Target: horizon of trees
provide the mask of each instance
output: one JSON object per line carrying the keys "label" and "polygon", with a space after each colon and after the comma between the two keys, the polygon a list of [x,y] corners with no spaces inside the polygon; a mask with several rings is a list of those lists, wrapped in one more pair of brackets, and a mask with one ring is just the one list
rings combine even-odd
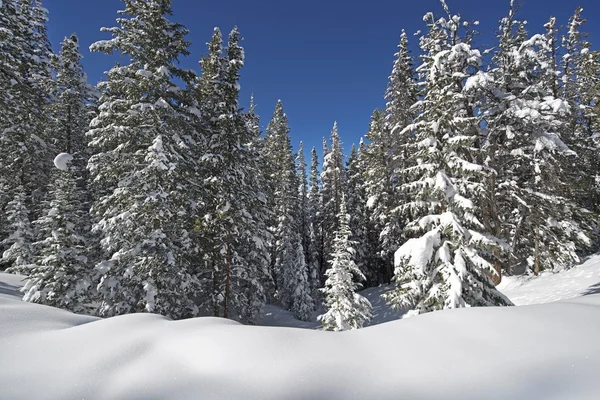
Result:
{"label": "horizon of trees", "polygon": [[[59,54],[53,54],[46,32],[47,13],[40,0],[4,0],[0,5],[0,147],[5,155],[0,161],[0,262],[8,271],[27,275],[23,300],[105,317],[135,312],[154,312],[176,319],[210,315],[254,323],[264,303],[277,303],[303,320],[311,319],[322,304],[327,310],[319,318],[328,330],[357,329],[370,318],[370,303],[356,292],[362,287],[396,284],[385,296],[391,304],[415,314],[456,307],[511,305],[495,287],[503,274],[564,270],[598,249],[599,175],[600,53],[588,42],[581,7],[561,30],[553,17],[536,34],[529,34],[513,3],[497,29],[497,45],[488,56],[473,46],[474,24],[463,20],[441,0],[441,14],[426,13],[417,57],[410,54],[408,37],[403,30],[385,95],[386,108],[374,111],[366,137],[345,156],[337,122],[323,145],[322,159],[312,147],[308,164],[302,142],[294,153],[287,116],[280,100],[264,133],[253,100],[247,111],[239,106],[239,80],[244,61],[241,33],[235,27],[225,39],[216,27],[205,54],[199,59],[200,73],[179,68],[176,60],[189,54],[188,29],[172,21],[170,0],[126,0],[116,27],[102,29],[112,37],[92,44],[91,51],[126,55],[95,88],[86,81],[76,34],[64,39]],[[67,167],[52,162],[58,154],[73,156]]]}

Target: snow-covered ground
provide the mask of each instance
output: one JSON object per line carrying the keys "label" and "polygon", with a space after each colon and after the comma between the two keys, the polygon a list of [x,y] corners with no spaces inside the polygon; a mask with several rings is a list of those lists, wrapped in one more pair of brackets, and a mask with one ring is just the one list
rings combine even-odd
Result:
{"label": "snow-covered ground", "polygon": [[590,258],[582,264],[576,267],[566,271],[558,273],[545,272],[538,277],[527,277],[523,276],[515,277],[504,277],[502,281],[498,286],[498,289],[511,299],[515,305],[525,305],[547,303],[592,294],[600,293],[600,256],[597,255]]}
{"label": "snow-covered ground", "polygon": [[[560,302],[520,307],[460,309],[432,313],[404,320],[390,321],[399,317],[379,301],[379,294],[387,288],[374,288],[363,292],[375,305],[375,322],[389,322],[355,331],[338,333],[284,327],[246,326],[228,320],[209,318],[174,321],[153,314],[135,314],[106,319],[77,315],[54,308],[21,302],[16,291],[20,285],[18,277],[0,273],[0,399],[21,399],[321,399],[598,399],[600,388],[597,374],[600,369],[600,294],[594,294],[600,288],[600,257],[594,257],[581,266],[560,274],[543,276],[536,279],[510,278],[502,282],[503,291],[519,305],[561,299]],[[264,325],[292,325],[292,316],[270,305],[265,310]],[[296,322],[294,326],[316,328],[316,324]]]}

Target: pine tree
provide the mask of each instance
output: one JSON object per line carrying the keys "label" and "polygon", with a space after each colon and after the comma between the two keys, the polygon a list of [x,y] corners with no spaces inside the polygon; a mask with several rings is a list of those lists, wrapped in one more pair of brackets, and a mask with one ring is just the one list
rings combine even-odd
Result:
{"label": "pine tree", "polygon": [[239,41],[243,40],[235,27],[229,35],[226,55],[222,57],[220,30],[216,29],[209,46],[210,54],[202,60],[203,74],[199,83],[200,97],[204,107],[206,122],[210,129],[206,146],[207,152],[202,158],[205,171],[204,181],[207,188],[202,209],[200,232],[208,254],[207,264],[212,275],[211,300],[214,315],[252,322],[265,301],[265,277],[268,264],[266,220],[268,214],[265,208],[264,182],[261,178],[257,142],[260,134],[257,130],[258,121],[252,110],[250,115],[243,114],[238,105],[240,68],[244,65],[244,53]]}
{"label": "pine tree", "polygon": [[[300,184],[298,192],[299,203],[299,221],[300,231],[302,238],[302,246],[304,250],[305,261],[308,277],[309,293],[311,298],[315,301],[318,297],[319,278],[318,261],[318,255],[316,251],[316,242],[317,238],[314,231],[312,207],[306,168],[307,166],[304,156],[303,142],[300,143],[296,159],[296,166]],[[311,167],[311,182],[313,179],[313,172]],[[315,195],[318,199],[318,186],[316,186],[317,192]],[[312,161],[318,163],[318,159]],[[315,176],[319,174],[315,170]]]}
{"label": "pine tree", "polygon": [[320,176],[318,167],[319,167],[318,155],[315,146],[311,151],[311,158],[308,201],[308,215],[310,227],[310,235],[311,235],[309,252],[312,263],[309,266],[309,278],[311,290],[311,297],[316,301],[320,296],[319,288],[321,287],[321,274],[323,261],[322,244],[323,232],[322,234],[321,212]]}
{"label": "pine tree", "polygon": [[585,39],[588,35],[580,30],[586,21],[582,16],[582,8],[578,7],[568,23],[568,33],[562,38],[563,48],[565,53],[562,58],[562,85],[561,96],[569,103],[570,113],[563,138],[566,144],[576,153],[578,157],[564,157],[563,162],[566,176],[570,183],[569,187],[571,198],[577,202],[580,206],[595,212],[600,211],[600,192],[598,191],[596,179],[600,161],[598,157],[598,144],[594,137],[594,121],[596,117],[595,107],[598,102],[598,89],[600,85],[600,65],[598,52],[591,51],[591,44]]}
{"label": "pine tree", "polygon": [[190,202],[185,179],[190,147],[198,141],[185,116],[182,91],[173,81],[174,77],[190,83],[190,74],[175,65],[179,57],[188,54],[185,28],[168,20],[171,10],[170,0],[143,1],[124,0],[125,8],[118,19],[119,27],[101,29],[113,35],[111,39],[97,42],[90,47],[93,51],[124,54],[128,57],[127,65],[116,65],[107,74],[107,80],[99,84],[102,95],[99,101],[99,114],[90,124],[91,146],[95,153],[89,160],[88,167],[94,184],[101,187],[104,194],[93,203],[92,212],[96,219],[93,229],[100,237],[104,259],[95,267],[101,276],[98,288],[101,304],[97,314],[107,316],[136,312],[154,312],[174,318],[188,317],[198,313],[193,300],[198,284],[184,255],[188,250]]}
{"label": "pine tree", "polygon": [[56,171],[54,177],[50,192],[51,200],[47,215],[37,220],[36,224],[39,232],[45,236],[43,240],[36,244],[38,256],[35,265],[30,268],[27,280],[22,291],[26,294],[22,300],[66,309],[80,313],[85,313],[93,311],[89,306],[93,300],[91,287],[93,283],[92,272],[87,263],[86,250],[86,241],[82,233],[82,221],[86,221],[81,213],[83,197],[81,189],[77,184],[77,175],[71,171]]}
{"label": "pine tree", "polygon": [[22,195],[29,214],[28,218],[38,216],[47,181],[46,173],[49,158],[43,132],[47,124],[47,90],[50,76],[48,68],[49,48],[44,33],[46,20],[40,2],[22,1],[18,2],[11,0],[0,3],[0,90],[2,98],[0,102],[0,147],[11,157],[3,157],[0,161],[0,187],[2,191],[0,198],[0,241],[4,241],[10,236],[15,234],[7,220],[9,213],[8,202]]}
{"label": "pine tree", "polygon": [[326,313],[318,317],[326,330],[341,331],[361,328],[363,324],[371,319],[371,304],[366,298],[355,292],[360,287],[353,279],[365,280],[365,278],[354,262],[355,251],[353,247],[355,243],[350,240],[350,219],[346,208],[345,195],[340,200],[339,227],[335,233],[333,252],[329,268],[326,272],[327,279],[322,290],[325,296]]}
{"label": "pine tree", "polygon": [[401,235],[398,215],[393,215],[393,209],[397,206],[396,201],[397,197],[392,182],[394,169],[392,165],[393,161],[393,145],[389,132],[385,127],[384,114],[380,111],[375,109],[366,138],[370,142],[364,154],[365,194],[367,200],[366,204],[369,217],[369,221],[372,232],[369,236],[369,247],[373,253],[373,264],[371,268],[379,283],[389,282],[392,276],[391,254],[398,248],[394,243],[399,244]]}
{"label": "pine tree", "polygon": [[[328,151],[324,151],[323,164],[321,175],[322,187],[321,191],[322,203],[322,211],[323,252],[326,263],[329,263],[332,257],[335,234],[339,227],[339,219],[336,217],[340,214],[342,196],[346,193],[346,177],[343,152],[337,123],[334,123],[331,133],[330,140],[331,146]],[[326,143],[324,143],[324,150],[326,147]]]}
{"label": "pine tree", "polygon": [[569,112],[568,102],[553,96],[556,74],[552,61],[555,23],[552,19],[547,25],[547,34],[528,37],[521,22],[515,19],[514,4],[508,17],[501,20],[498,51],[494,56],[495,67],[489,74],[481,72],[471,77],[467,83],[467,97],[476,97],[483,93],[485,99],[478,106],[483,112],[488,134],[485,148],[487,165],[498,172],[488,178],[482,221],[488,231],[506,240],[511,246],[509,260],[501,260],[508,272],[516,272],[518,267],[528,267],[536,273],[543,269],[562,269],[578,260],[578,247],[589,244],[584,213],[572,203],[568,187],[564,183],[564,162],[573,159],[573,153],[561,138]]}
{"label": "pine tree", "polygon": [[272,204],[275,211],[276,218],[271,229],[273,233],[273,273],[276,283],[278,299],[284,307],[294,311],[299,318],[305,319],[309,317],[305,311],[313,308],[308,283],[308,268],[305,261],[302,245],[301,227],[299,223],[299,214],[298,183],[289,135],[289,128],[287,120],[281,101],[278,101],[273,117],[267,128],[266,146],[265,150],[269,157],[269,175],[273,192]]}
{"label": "pine tree", "polygon": [[6,270],[9,272],[26,275],[34,261],[33,250],[32,246],[33,242],[33,232],[29,216],[29,210],[26,203],[26,192],[23,186],[16,187],[14,198],[7,204],[6,211],[6,221],[10,230],[11,234],[0,243],[6,249],[1,256],[4,264],[11,267]]}
{"label": "pine tree", "polygon": [[[358,151],[355,145],[352,145],[351,152],[348,161],[347,174],[348,178],[346,200],[347,198],[348,209],[352,210],[350,214],[349,228],[351,233],[350,240],[354,242],[354,260],[357,267],[365,277],[373,272],[370,267],[370,262],[368,243],[368,230],[369,222],[366,207],[366,196],[364,188],[364,174],[363,165],[361,161],[362,155]],[[372,279],[366,279],[368,283],[377,283],[377,277],[368,276]]]}
{"label": "pine tree", "polygon": [[484,179],[494,171],[478,163],[480,158],[479,132],[471,103],[465,100],[464,87],[466,79],[477,72],[481,64],[481,56],[478,50],[471,48],[470,33],[462,36],[459,31],[463,26],[459,15],[451,15],[446,5],[442,2],[448,18],[435,18],[431,12],[423,17],[430,30],[420,41],[423,63],[418,70],[423,80],[423,101],[418,103],[420,113],[413,124],[405,128],[405,132],[416,131],[415,143],[411,147],[410,166],[401,172],[407,181],[402,187],[411,200],[399,208],[410,220],[404,231],[411,238],[396,251],[395,281],[399,287],[386,297],[396,306],[414,309],[413,313],[421,313],[448,308],[511,304],[509,300],[496,290],[488,275],[496,273],[493,267],[494,255],[504,246],[500,240],[490,235],[481,222],[480,198],[484,192]]}

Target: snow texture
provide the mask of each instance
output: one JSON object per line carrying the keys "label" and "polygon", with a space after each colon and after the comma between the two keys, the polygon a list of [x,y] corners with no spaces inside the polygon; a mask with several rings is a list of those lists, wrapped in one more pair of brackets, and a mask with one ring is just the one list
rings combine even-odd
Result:
{"label": "snow texture", "polygon": [[71,154],[67,153],[59,153],[54,159],[54,164],[57,169],[64,171],[68,171],[69,169],[69,163],[73,160],[73,156]]}
{"label": "snow texture", "polygon": [[[539,399],[596,399],[600,388],[597,373],[600,368],[600,342],[596,339],[600,325],[600,294],[555,303],[522,307],[478,308],[447,310],[349,332],[337,333],[287,328],[248,326],[218,318],[194,318],[175,322],[154,314],[135,314],[104,319],[78,315],[54,308],[22,302],[12,295],[19,285],[19,276],[0,274],[0,361],[0,382],[3,397],[15,400],[36,398],[53,399],[75,398],[98,399],[198,399],[238,398],[251,399],[313,398],[346,399],[372,398],[383,399],[411,398],[426,399],[501,399],[516,398]],[[597,288],[600,281],[600,260],[597,256],[580,267],[555,275],[547,275],[515,285],[513,277],[503,283],[508,293],[531,292],[549,293],[562,286],[564,296],[582,294],[584,287]]]}
{"label": "snow texture", "polygon": [[600,294],[600,255],[592,257],[582,264],[569,270],[558,273],[554,273],[550,271],[544,272],[538,277],[519,276],[511,277],[503,277],[501,282],[497,287],[500,291],[511,299],[515,305],[527,305],[545,303],[570,299],[585,295],[594,294]]}

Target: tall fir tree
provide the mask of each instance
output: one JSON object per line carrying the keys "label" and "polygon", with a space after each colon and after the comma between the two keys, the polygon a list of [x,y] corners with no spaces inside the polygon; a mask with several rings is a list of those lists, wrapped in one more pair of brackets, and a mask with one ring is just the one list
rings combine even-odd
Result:
{"label": "tall fir tree", "polygon": [[338,217],[341,207],[341,201],[343,196],[346,192],[346,171],[344,163],[344,158],[341,140],[339,135],[337,121],[333,126],[330,137],[330,146],[326,152],[325,149],[328,147],[324,141],[324,153],[321,177],[322,187],[321,191],[322,207],[321,211],[322,215],[323,251],[325,264],[328,264],[332,257],[335,234],[339,226],[339,221]]}
{"label": "tall fir tree", "polygon": [[400,207],[410,221],[405,229],[406,235],[411,238],[396,251],[395,281],[399,286],[386,297],[396,306],[412,309],[412,313],[422,313],[441,309],[471,306],[510,305],[510,301],[496,290],[488,275],[496,273],[493,267],[496,251],[504,247],[501,240],[490,235],[481,222],[480,198],[484,192],[484,178],[494,172],[477,161],[481,158],[479,131],[470,103],[465,100],[464,86],[467,79],[475,74],[481,65],[481,54],[471,47],[470,34],[461,35],[462,23],[460,16],[450,14],[447,5],[441,1],[447,17],[437,18],[430,12],[424,16],[429,31],[420,40],[423,62],[418,70],[423,80],[423,100],[418,103],[420,113],[413,124],[405,128],[405,132],[416,131],[409,167],[401,171],[407,182],[402,187],[411,200]]}
{"label": "tall fir tree", "polygon": [[244,63],[244,54],[238,29],[234,28],[229,35],[225,57],[221,57],[220,42],[220,31],[216,29],[210,44],[210,54],[202,61],[203,75],[199,84],[201,100],[205,109],[206,122],[210,129],[206,146],[207,153],[201,158],[205,170],[203,178],[207,188],[202,209],[203,215],[199,224],[200,232],[208,254],[207,264],[212,275],[211,300],[214,315],[253,322],[265,301],[264,281],[268,264],[266,220],[267,216],[263,181],[261,175],[257,143],[260,133],[257,129],[258,121],[252,110],[247,114],[242,113],[238,103],[240,70]]}
{"label": "tall fir tree", "polygon": [[[354,242],[354,261],[358,269],[362,272],[365,277],[371,274],[370,258],[368,244],[368,230],[369,222],[366,207],[366,196],[364,188],[364,173],[362,159],[362,154],[360,154],[355,145],[352,145],[347,167],[347,192],[345,197],[347,200],[347,208],[351,210],[350,214],[349,228],[351,233],[350,240]],[[370,275],[370,279],[366,279],[368,284],[376,283]]]}
{"label": "tall fir tree", "polygon": [[481,72],[470,78],[466,85],[467,98],[481,98],[479,104],[487,129],[487,138],[485,146],[486,164],[497,172],[488,178],[482,220],[488,231],[503,238],[511,247],[508,259],[500,260],[507,272],[513,273],[528,269],[536,273],[543,269],[558,269],[566,267],[579,259],[578,248],[589,246],[589,225],[586,221],[585,212],[573,204],[569,188],[565,184],[565,161],[574,160],[574,154],[562,139],[570,109],[567,102],[553,95],[556,73],[553,58],[555,20],[546,24],[547,34],[533,35],[530,39],[523,28],[524,24],[516,19],[514,3],[507,17],[501,20],[499,32],[500,45],[493,59],[495,65],[489,74]]}
{"label": "tall fir tree", "polygon": [[299,184],[289,134],[289,128],[286,115],[283,110],[282,102],[278,100],[273,117],[267,128],[266,146],[265,150],[269,157],[269,176],[271,181],[272,195],[272,204],[274,208],[276,217],[271,228],[273,233],[273,274],[275,278],[277,290],[277,297],[283,306],[295,312],[299,319],[308,319],[310,315],[308,310],[312,310],[313,306],[308,279],[308,267],[305,260],[300,223],[298,189]]}
{"label": "tall fir tree", "polygon": [[320,298],[319,288],[321,288],[321,265],[323,264],[322,241],[323,235],[321,217],[321,193],[318,155],[315,146],[311,151],[311,158],[308,199],[308,214],[310,233],[311,238],[309,251],[311,263],[309,266],[309,275],[311,291],[311,296],[315,301]]}
{"label": "tall fir tree", "polygon": [[104,259],[95,266],[101,276],[98,288],[101,303],[97,313],[103,317],[135,312],[152,312],[175,318],[189,317],[198,314],[193,300],[199,286],[184,255],[191,245],[186,240],[192,227],[189,221],[191,199],[187,190],[186,171],[196,132],[191,128],[184,112],[183,92],[174,82],[174,77],[190,83],[190,74],[175,65],[180,57],[188,54],[185,28],[166,19],[172,14],[170,0],[143,1],[124,0],[125,9],[119,12],[118,27],[101,29],[113,35],[111,39],[97,42],[90,47],[92,51],[124,54],[128,59],[124,65],[118,64],[107,72],[107,80],[100,83],[99,115],[90,123],[91,146],[95,154],[89,160],[88,167],[94,184],[103,187],[104,194],[94,202],[92,210],[95,221],[93,229],[99,235]]}
{"label": "tall fir tree", "polygon": [[[0,89],[2,96],[0,111],[0,147],[11,157],[3,157],[0,161],[0,226],[0,242],[8,243],[7,238],[18,233],[11,228],[13,224],[8,222],[8,216],[14,212],[9,208],[8,203],[22,197],[29,214],[26,219],[36,218],[41,210],[42,199],[46,188],[48,166],[50,162],[47,144],[44,140],[44,129],[47,125],[48,86],[50,82],[49,61],[50,51],[45,34],[45,11],[39,2],[7,0],[0,3],[0,64],[2,72],[0,76]],[[0,246],[0,252],[7,248]]]}
{"label": "tall fir tree", "polygon": [[44,238],[36,244],[38,256],[35,263],[28,272],[28,278],[22,290],[24,294],[23,300],[70,310],[79,313],[86,313],[93,312],[91,305],[94,300],[93,279],[93,273],[87,262],[87,244],[83,232],[85,219],[82,210],[81,204],[84,200],[82,189],[77,184],[77,174],[72,171],[57,171],[54,175],[50,192],[51,199],[47,214],[36,221],[37,229]]}

